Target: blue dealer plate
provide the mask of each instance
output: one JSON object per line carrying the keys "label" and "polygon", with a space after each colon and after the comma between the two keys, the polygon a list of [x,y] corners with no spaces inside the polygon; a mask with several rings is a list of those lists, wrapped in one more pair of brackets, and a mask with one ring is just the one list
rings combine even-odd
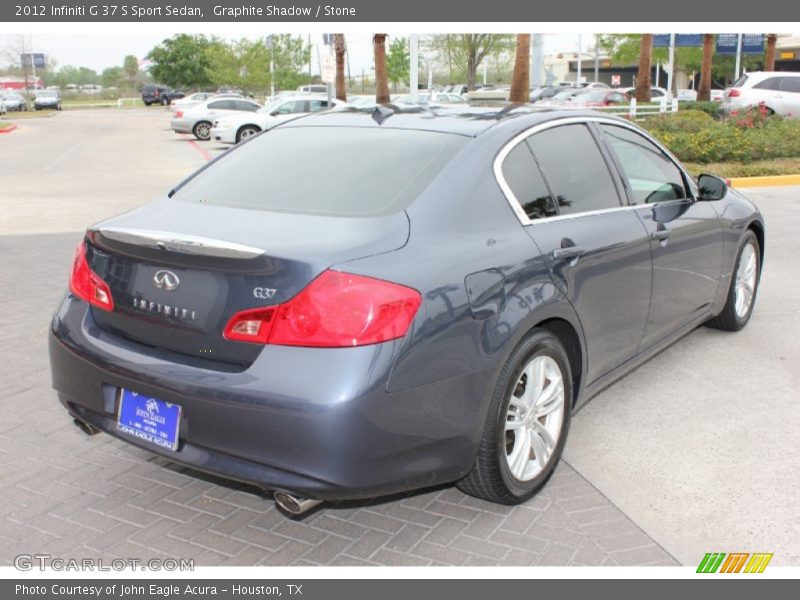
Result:
{"label": "blue dealer plate", "polygon": [[120,398],[117,429],[158,446],[172,450],[177,450],[181,410],[179,405],[169,403],[122,388]]}

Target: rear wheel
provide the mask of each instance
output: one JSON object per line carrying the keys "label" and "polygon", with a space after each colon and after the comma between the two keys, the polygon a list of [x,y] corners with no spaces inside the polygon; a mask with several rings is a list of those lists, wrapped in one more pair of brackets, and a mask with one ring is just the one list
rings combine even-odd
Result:
{"label": "rear wheel", "polygon": [[247,139],[259,133],[262,129],[252,125],[248,125],[243,127],[237,132],[236,141],[238,143]]}
{"label": "rear wheel", "polygon": [[164,106],[168,106],[170,103],[169,99],[165,97],[163,97],[161,101],[161,104]]}
{"label": "rear wheel", "polygon": [[209,140],[211,136],[210,132],[212,126],[210,122],[204,121],[196,123],[193,129],[193,133],[198,140],[205,141]]}
{"label": "rear wheel", "polygon": [[744,236],[738,254],[734,273],[729,288],[725,306],[720,314],[707,323],[710,327],[730,331],[737,331],[743,328],[749,320],[754,306],[760,277],[760,248],[757,237],[751,229]]}
{"label": "rear wheel", "polygon": [[515,349],[502,371],[494,390],[476,462],[471,472],[456,485],[465,493],[502,504],[516,504],[528,500],[544,485],[551,475],[561,455],[566,440],[571,414],[571,400],[573,396],[571,372],[565,350],[556,336],[545,330],[533,330]]}

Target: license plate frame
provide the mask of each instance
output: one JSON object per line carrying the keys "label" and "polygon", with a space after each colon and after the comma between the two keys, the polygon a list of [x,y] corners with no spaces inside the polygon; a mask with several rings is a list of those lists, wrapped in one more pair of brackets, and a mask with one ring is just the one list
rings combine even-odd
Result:
{"label": "license plate frame", "polygon": [[179,433],[182,414],[182,406],[171,403],[124,388],[119,388],[119,397],[117,419],[117,429],[122,432],[135,437],[159,448],[176,451],[179,443]]}

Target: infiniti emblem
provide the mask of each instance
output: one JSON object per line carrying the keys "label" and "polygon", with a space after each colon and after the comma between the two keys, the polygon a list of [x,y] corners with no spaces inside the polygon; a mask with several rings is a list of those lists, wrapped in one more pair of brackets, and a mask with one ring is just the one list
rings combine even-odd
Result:
{"label": "infiniti emblem", "polygon": [[155,287],[159,289],[164,289],[167,291],[171,291],[177,288],[180,282],[178,276],[174,273],[168,270],[159,270],[154,274],[153,280]]}

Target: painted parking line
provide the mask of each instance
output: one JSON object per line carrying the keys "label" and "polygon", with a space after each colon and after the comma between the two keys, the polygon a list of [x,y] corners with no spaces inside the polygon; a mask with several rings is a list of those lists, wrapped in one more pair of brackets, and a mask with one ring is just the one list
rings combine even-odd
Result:
{"label": "painted parking line", "polygon": [[213,158],[211,154],[204,148],[197,141],[187,134],[181,134],[188,142],[200,155],[204,160],[209,161]]}
{"label": "painted parking line", "polygon": [[17,129],[17,125],[13,124],[11,126],[1,129],[0,130],[0,134],[5,134],[10,133],[15,130]]}

